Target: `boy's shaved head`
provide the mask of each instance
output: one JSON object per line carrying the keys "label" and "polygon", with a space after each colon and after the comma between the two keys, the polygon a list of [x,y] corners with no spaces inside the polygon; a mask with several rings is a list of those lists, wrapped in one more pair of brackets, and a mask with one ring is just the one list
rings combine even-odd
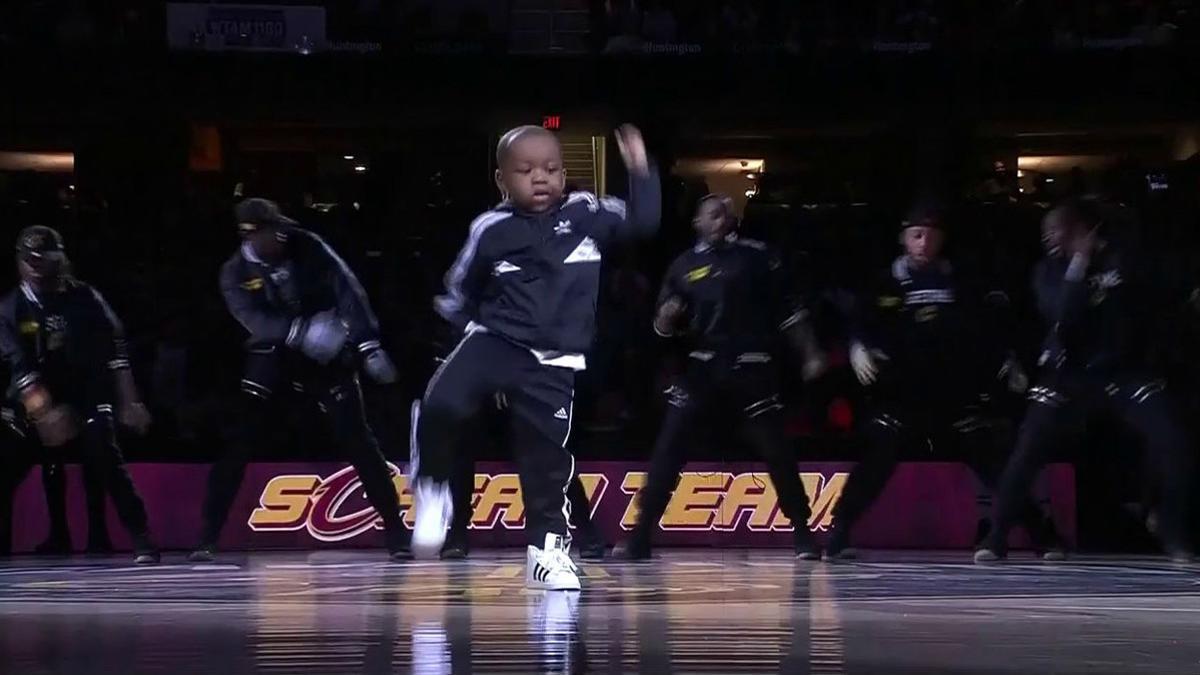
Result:
{"label": "boy's shaved head", "polygon": [[497,166],[503,166],[509,157],[512,146],[521,139],[536,136],[548,137],[557,143],[557,136],[552,132],[536,125],[522,125],[509,130],[499,140],[496,151]]}
{"label": "boy's shaved head", "polygon": [[514,128],[503,135],[498,143],[496,157],[498,165],[496,172],[496,183],[502,194],[517,207],[528,212],[539,213],[555,207],[561,200],[565,185],[565,171],[563,167],[562,148],[556,135],[540,127],[529,125]]}

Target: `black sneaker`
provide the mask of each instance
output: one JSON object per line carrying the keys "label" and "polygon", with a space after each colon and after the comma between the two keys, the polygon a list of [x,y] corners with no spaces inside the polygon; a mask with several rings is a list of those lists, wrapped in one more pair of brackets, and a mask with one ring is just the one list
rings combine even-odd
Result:
{"label": "black sneaker", "polygon": [[856,559],[859,556],[857,550],[849,546],[849,534],[845,529],[835,526],[832,531],[827,544],[823,557],[825,561],[833,562]]}
{"label": "black sneaker", "polygon": [[161,559],[160,553],[156,550],[150,549],[135,551],[135,564],[140,565],[154,565],[160,563]]}
{"label": "black sneaker", "polygon": [[34,553],[38,555],[55,556],[71,554],[71,545],[69,539],[65,537],[52,536],[34,547]]}
{"label": "black sneaker", "polygon": [[443,546],[439,554],[439,558],[443,560],[461,560],[466,559],[469,555],[469,547],[466,534],[451,529]]}
{"label": "black sneaker", "polygon": [[612,552],[612,558],[630,561],[644,561],[652,558],[652,553],[651,546],[646,542],[635,539],[631,539],[616,545]]}
{"label": "black sneaker", "polygon": [[988,564],[1000,562],[1006,558],[1006,553],[993,548],[983,547],[975,551],[974,556],[974,562],[977,564]]}
{"label": "black sneaker", "polygon": [[215,561],[216,549],[215,545],[207,544],[202,544],[190,553],[187,560],[192,563],[209,563]]}
{"label": "black sneaker", "polygon": [[1046,562],[1063,562],[1067,560],[1068,555],[1064,547],[1056,545],[1040,552],[1041,559]]}
{"label": "black sneaker", "polygon": [[389,532],[385,535],[387,542],[388,558],[394,562],[402,562],[412,560],[413,556],[411,548],[411,536],[409,532],[402,527],[393,532]]}
{"label": "black sneaker", "polygon": [[1172,563],[1182,565],[1189,565],[1195,562],[1195,554],[1190,550],[1183,548],[1178,548],[1168,551],[1168,558]]}
{"label": "black sneaker", "polygon": [[602,539],[594,538],[590,538],[582,542],[578,548],[580,558],[586,560],[600,560],[606,557],[607,551],[607,545]]}
{"label": "black sneaker", "polygon": [[794,544],[795,557],[799,560],[812,561],[820,560],[821,556],[820,549],[817,545],[811,533],[805,526],[795,531]]}

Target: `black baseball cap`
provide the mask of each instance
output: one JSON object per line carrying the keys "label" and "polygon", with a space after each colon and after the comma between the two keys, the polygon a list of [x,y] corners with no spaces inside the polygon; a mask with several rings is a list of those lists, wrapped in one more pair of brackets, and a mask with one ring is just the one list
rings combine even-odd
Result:
{"label": "black baseball cap", "polygon": [[19,255],[34,258],[60,258],[65,255],[65,249],[61,235],[52,228],[40,225],[35,225],[26,228],[19,233],[16,243],[16,251]]}
{"label": "black baseball cap", "polygon": [[909,209],[900,224],[900,231],[906,230],[911,227],[930,227],[945,231],[945,209],[939,201],[933,200],[922,200]]}
{"label": "black baseball cap", "polygon": [[296,221],[282,214],[277,204],[271,200],[260,198],[246,198],[235,206],[235,217],[239,232],[243,234],[251,233],[263,228],[272,228],[298,225]]}

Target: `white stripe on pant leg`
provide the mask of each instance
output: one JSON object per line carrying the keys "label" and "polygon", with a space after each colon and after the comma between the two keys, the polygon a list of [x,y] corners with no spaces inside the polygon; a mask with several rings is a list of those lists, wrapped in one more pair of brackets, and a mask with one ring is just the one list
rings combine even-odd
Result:
{"label": "white stripe on pant leg", "polygon": [[[420,453],[419,445],[417,441],[417,430],[419,421],[421,399],[413,401],[410,413],[410,461],[408,474],[410,479],[410,483],[414,489],[419,465]],[[469,338],[478,331],[469,330],[432,375],[423,396],[427,399],[445,370],[466,344]]]}
{"label": "white stripe on pant leg", "polygon": [[437,369],[431,377],[424,392],[424,398],[428,398],[434,387],[446,369],[466,344],[469,338],[481,331],[468,331]]}
{"label": "white stripe on pant leg", "polygon": [[567,430],[562,446],[570,459],[570,468],[566,482],[563,487],[563,497],[564,501],[562,510],[565,522],[565,529],[564,546],[569,549],[571,541],[570,525],[571,507],[570,500],[568,494],[571,483],[574,479],[575,467],[575,460],[572,453],[566,448],[569,441],[572,428],[573,416],[573,406],[574,392],[572,388],[568,413]]}
{"label": "white stripe on pant leg", "polygon": [[420,454],[417,436],[417,432],[420,414],[420,407],[421,401],[418,399],[413,401],[410,410],[410,460],[408,470],[410,489],[415,492],[415,487],[419,465]]}
{"label": "white stripe on pant leg", "polygon": [[568,409],[567,426],[567,430],[562,445],[565,449],[569,441],[572,429],[573,415],[573,397],[574,393],[572,389],[571,398]]}

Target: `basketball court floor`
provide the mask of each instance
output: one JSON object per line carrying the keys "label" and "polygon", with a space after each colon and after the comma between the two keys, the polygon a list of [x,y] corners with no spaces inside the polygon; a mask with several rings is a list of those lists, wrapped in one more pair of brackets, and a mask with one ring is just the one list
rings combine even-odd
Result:
{"label": "basketball court floor", "polygon": [[22,557],[0,562],[0,673],[424,673],[841,673],[886,674],[1200,673],[1200,567],[1180,567],[1155,558],[1083,557],[1052,565],[1019,555],[1003,566],[975,567],[966,553],[867,553],[860,562],[835,564],[796,562],[783,550],[662,549],[653,563],[582,563],[586,589],[579,593],[532,592],[524,589],[524,556],[520,551],[477,551],[468,561],[390,564],[379,551],[230,553],[211,565],[190,565],[175,553],[157,567],[135,568],[126,557],[56,560]]}

